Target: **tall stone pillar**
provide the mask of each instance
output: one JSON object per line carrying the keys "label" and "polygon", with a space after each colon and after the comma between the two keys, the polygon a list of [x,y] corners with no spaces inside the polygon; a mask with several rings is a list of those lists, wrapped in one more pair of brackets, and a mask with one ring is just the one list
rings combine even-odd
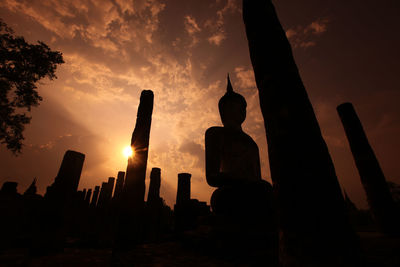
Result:
{"label": "tall stone pillar", "polygon": [[152,168],[152,170],[150,176],[150,182],[148,195],[147,202],[148,204],[151,203],[157,202],[160,198],[159,193],[160,193],[161,177],[161,169],[159,168]]}
{"label": "tall stone pillar", "polygon": [[178,176],[178,184],[177,193],[176,204],[179,205],[186,204],[190,202],[191,192],[191,174],[189,173],[179,173]]}
{"label": "tall stone pillar", "polygon": [[136,124],[132,135],[131,144],[134,155],[128,159],[128,164],[126,172],[125,183],[122,194],[121,201],[119,221],[119,226],[117,230],[114,251],[123,250],[133,246],[143,241],[143,221],[145,186],[145,180],[147,164],[152,113],[154,97],[152,90],[143,90],[140,97],[140,101],[137,114]]}
{"label": "tall stone pillar", "polygon": [[122,192],[124,184],[125,176],[125,172],[121,171],[119,171],[118,174],[116,183],[115,188],[114,195],[114,199],[118,199],[120,196]]}
{"label": "tall stone pillar", "polygon": [[100,186],[95,186],[94,192],[93,195],[90,206],[93,208],[95,208],[97,205],[98,200],[100,191]]}
{"label": "tall stone pillar", "polygon": [[271,175],[274,185],[279,221],[280,250],[279,254],[280,266],[346,266],[353,260],[352,256],[354,251],[358,251],[357,239],[349,224],[345,209],[344,200],[331,158],[309,99],[299,74],[289,42],[276,14],[274,7],[270,0],[243,0],[243,16],[252,64],[259,93],[260,106],[263,115],[267,139]]}
{"label": "tall stone pillar", "polygon": [[361,123],[352,104],[350,103],[343,103],[337,107],[337,110],[343,125],[360,177],[362,183],[365,191],[366,191],[368,203],[375,219],[382,231],[387,234],[399,234],[400,230],[399,211],[397,210],[385,178],[379,163],[365,133]]}
{"label": "tall stone pillar", "polygon": [[145,179],[147,163],[149,142],[150,131],[154,97],[152,90],[143,90],[140,97],[140,101],[138,109],[136,124],[132,135],[131,144],[132,150],[134,151],[134,155],[128,159],[128,164],[126,174],[124,190],[124,198],[128,202],[124,204],[132,207],[137,206],[143,206],[145,190]]}

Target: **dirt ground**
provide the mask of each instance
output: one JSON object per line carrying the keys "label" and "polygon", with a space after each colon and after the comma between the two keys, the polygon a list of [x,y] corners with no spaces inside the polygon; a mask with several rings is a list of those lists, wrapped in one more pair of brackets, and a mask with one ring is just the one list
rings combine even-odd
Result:
{"label": "dirt ground", "polygon": [[[32,258],[27,257],[28,253],[27,249],[11,249],[0,252],[0,266],[93,266],[97,267],[108,266],[165,266],[178,267],[183,266],[187,267],[214,266],[272,266],[276,265],[276,261],[272,260],[266,249],[256,249],[250,248],[246,251],[232,249],[230,253],[222,255],[217,251],[213,251],[213,248],[205,244],[201,244],[201,240],[196,240],[196,237],[187,236],[185,240],[171,240],[158,243],[141,245],[132,250],[121,253],[116,257],[112,255],[112,249],[67,248],[61,253]],[[390,238],[374,232],[370,233],[365,232],[360,234],[361,244],[365,259],[369,266],[384,267],[396,267],[400,266],[400,238]]]}

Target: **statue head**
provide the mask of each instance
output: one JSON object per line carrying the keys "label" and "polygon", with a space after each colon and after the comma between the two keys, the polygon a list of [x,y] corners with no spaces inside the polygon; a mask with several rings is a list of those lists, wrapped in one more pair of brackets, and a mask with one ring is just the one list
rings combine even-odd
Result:
{"label": "statue head", "polygon": [[229,74],[228,73],[227,82],[227,91],[223,97],[220,100],[218,105],[221,119],[224,126],[227,127],[234,127],[232,128],[240,127],[244,121],[246,117],[246,110],[247,104],[245,98],[239,94],[234,92],[229,78]]}

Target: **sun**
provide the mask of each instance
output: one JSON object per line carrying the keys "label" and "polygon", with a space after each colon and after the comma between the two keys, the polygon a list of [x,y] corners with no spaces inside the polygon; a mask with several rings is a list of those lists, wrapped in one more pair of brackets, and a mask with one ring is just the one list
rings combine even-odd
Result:
{"label": "sun", "polygon": [[126,146],[123,150],[123,155],[127,158],[134,156],[134,151],[133,151],[131,146]]}

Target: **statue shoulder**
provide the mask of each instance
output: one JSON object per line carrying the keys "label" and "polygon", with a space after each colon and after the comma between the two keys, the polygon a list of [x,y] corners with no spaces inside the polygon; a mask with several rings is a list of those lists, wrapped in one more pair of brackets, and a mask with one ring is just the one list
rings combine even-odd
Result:
{"label": "statue shoulder", "polygon": [[208,128],[205,133],[205,142],[207,147],[207,144],[211,145],[212,144],[216,145],[220,143],[223,138],[223,127],[215,127]]}
{"label": "statue shoulder", "polygon": [[211,127],[206,130],[205,134],[206,138],[208,137],[210,138],[218,136],[222,134],[224,129],[223,127],[213,126],[215,127]]}
{"label": "statue shoulder", "polygon": [[244,132],[243,132],[245,137],[248,141],[250,143],[258,149],[258,145],[257,144],[251,136]]}

